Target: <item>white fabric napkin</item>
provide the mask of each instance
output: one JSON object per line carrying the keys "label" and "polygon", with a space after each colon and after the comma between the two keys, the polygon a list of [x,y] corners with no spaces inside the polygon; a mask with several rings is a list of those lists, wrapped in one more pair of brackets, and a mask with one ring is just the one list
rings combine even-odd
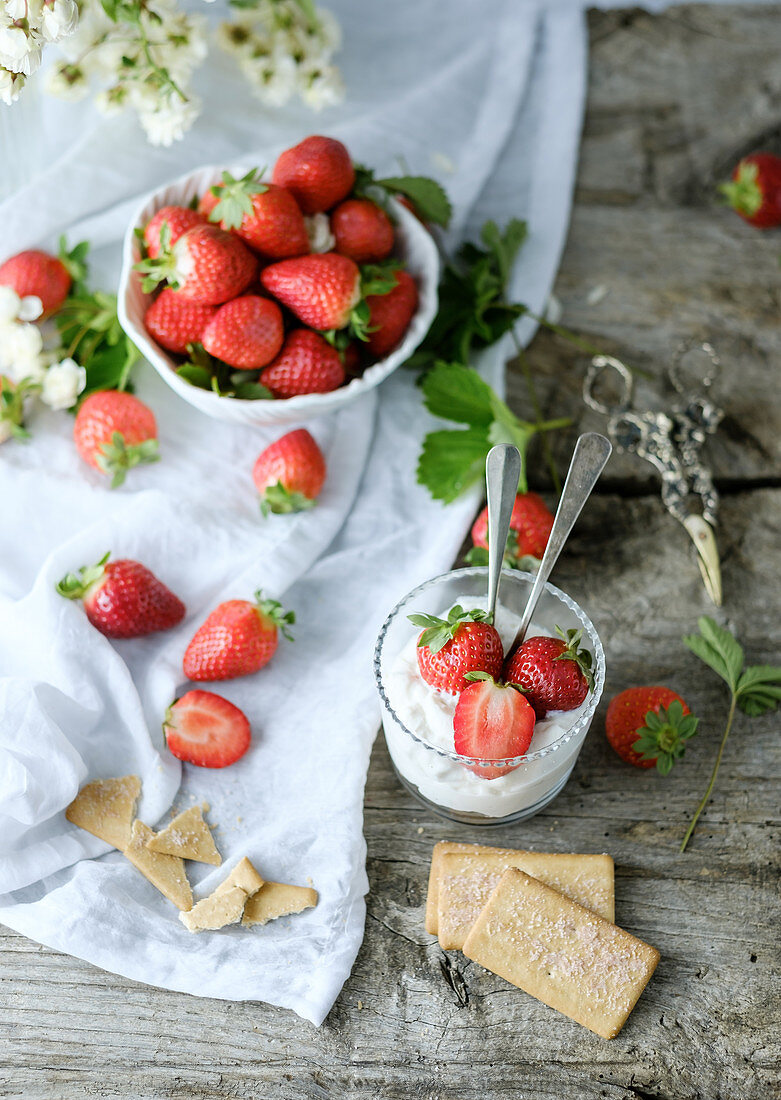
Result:
{"label": "white fabric napkin", "polygon": [[[337,414],[308,425],[325,452],[329,479],[312,512],[261,520],[250,476],[255,455],[277,434],[212,421],[179,400],[148,366],[137,374],[138,394],[154,408],[160,431],[161,463],[132,471],[125,486],[114,491],[76,457],[68,415],[38,411],[29,445],[7,443],[0,456],[0,921],[41,942],[133,979],[199,995],[269,1001],[320,1024],[349,973],[363,934],[366,889],[362,797],[370,749],[380,718],[370,663],[374,640],[389,609],[408,589],[449,567],[477,506],[477,492],[446,508],[434,502],[414,478],[422,438],[432,425],[412,377],[402,369],[380,388]],[[96,124],[85,111],[81,138],[49,169],[0,207],[3,256],[65,230],[72,242],[86,234],[95,242],[94,277],[108,286],[116,276],[129,198],[198,163],[249,157],[270,163],[276,150],[313,131],[338,134],[357,157],[387,172],[401,153],[412,172],[437,173],[432,151],[452,162],[454,173],[444,180],[457,206],[451,242],[487,218],[529,217],[531,233],[515,275],[515,293],[537,310],[547,298],[567,226],[585,78],[583,23],[579,12],[528,3],[451,0],[445,20],[440,5],[401,0],[369,15],[361,0],[334,5],[346,32],[342,59],[351,99],[343,107],[316,120],[294,108],[266,118],[223,63],[203,95],[210,108],[188,140],[169,151],[150,151],[129,121]],[[197,898],[211,891],[237,859],[246,854],[269,879],[316,886],[321,898],[315,910],[250,931],[237,928],[192,937],[171,907],[117,852],[65,821],[62,811],[87,778],[132,773],[144,779],[139,816],[153,826],[196,801],[208,800],[223,868],[187,865]],[[166,705],[184,688],[181,657],[189,636],[221,599],[250,596],[259,587],[297,612],[296,635],[260,674],[214,686],[245,711],[253,727],[253,746],[243,759],[224,772],[180,766],[164,748],[160,724]],[[113,644],[90,627],[79,605],[60,599],[53,587],[61,575],[110,551],[143,561],[186,602],[188,617],[175,631]],[[483,357],[486,376],[500,388],[506,346]]]}

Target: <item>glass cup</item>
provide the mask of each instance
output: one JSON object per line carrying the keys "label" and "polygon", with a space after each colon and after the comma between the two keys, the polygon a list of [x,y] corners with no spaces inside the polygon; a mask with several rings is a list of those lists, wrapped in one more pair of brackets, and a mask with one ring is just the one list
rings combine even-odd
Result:
{"label": "glass cup", "polygon": [[[537,723],[529,752],[518,758],[497,760],[466,757],[454,751],[451,734],[445,746],[442,733],[455,697],[440,695],[430,688],[439,736],[420,718],[412,729],[398,714],[406,710],[403,678],[396,659],[419,631],[407,618],[410,613],[444,614],[457,602],[467,607],[485,605],[487,568],[471,566],[444,574],[413,589],[389,614],[377,640],[374,658],[375,675],[383,709],[384,735],[395,770],[402,784],[425,806],[449,820],[476,825],[499,825],[526,819],[539,812],[559,794],[571,774],[601,696],[605,679],[605,656],[593,624],[574,601],[548,582],[534,614],[530,637],[536,627],[552,634],[555,627],[583,629],[583,645],[592,652],[595,686],[581,706],[570,712],[557,712]],[[527,572],[504,570],[496,623],[503,607],[520,620],[534,577]],[[488,780],[471,768],[512,767],[508,773]]]}

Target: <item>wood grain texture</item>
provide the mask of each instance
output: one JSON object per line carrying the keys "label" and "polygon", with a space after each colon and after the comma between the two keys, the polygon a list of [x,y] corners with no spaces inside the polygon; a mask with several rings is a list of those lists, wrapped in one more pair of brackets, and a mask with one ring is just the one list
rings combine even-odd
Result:
{"label": "wood grain texture", "polygon": [[[779,717],[737,721],[716,789],[687,855],[676,854],[687,819],[708,779],[726,703],[724,688],[679,642],[708,606],[685,536],[661,506],[653,479],[642,463],[613,459],[603,489],[586,511],[554,579],[588,609],[606,643],[609,695],[635,682],[664,681],[679,687],[704,721],[683,762],[668,779],[627,769],[603,740],[603,703],[569,785],[549,810],[521,826],[484,831],[451,825],[427,814],[398,786],[381,739],[374,747],[366,793],[369,893],[366,937],[351,977],[321,1030],[263,1004],[225,1004],[143,987],[0,930],[0,1097],[28,1100],[73,1100],[92,1097],[284,1100],[484,1100],[764,1100],[781,1095],[778,980]],[[751,661],[778,661],[781,638],[776,567],[781,526],[781,423],[778,234],[758,234],[716,204],[712,189],[737,156],[759,145],[781,151],[781,7],[685,7],[654,16],[636,11],[593,14],[590,98],[572,230],[556,288],[568,327],[658,376],[679,339],[710,336],[726,363],[723,399],[731,415],[708,451],[724,490],[718,535],[724,568],[725,621],[739,633]],[[615,857],[617,921],[662,951],[660,967],[619,1038],[608,1044],[453,953],[446,957],[423,927],[430,847],[442,838],[542,849],[607,851]],[[581,427],[603,427],[597,416],[583,413],[578,394],[587,357],[543,333],[527,355],[547,409],[572,411]],[[529,406],[523,376],[512,372],[509,393],[519,411]],[[563,460],[573,437],[556,441]]]}

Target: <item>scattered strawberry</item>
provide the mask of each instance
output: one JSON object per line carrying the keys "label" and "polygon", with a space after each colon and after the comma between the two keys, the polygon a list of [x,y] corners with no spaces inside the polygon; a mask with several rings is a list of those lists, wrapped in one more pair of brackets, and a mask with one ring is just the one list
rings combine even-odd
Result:
{"label": "scattered strawberry", "polygon": [[101,391],[89,395],[80,406],[74,422],[74,438],[77,449],[84,461],[112,478],[111,487],[116,487],[124,481],[127,471],[136,465],[157,461],[159,457],[155,416],[151,410],[133,395],[117,391]]}
{"label": "scattered strawberry", "polygon": [[253,281],[257,272],[257,259],[236,236],[212,225],[198,225],[188,230],[172,245],[169,239],[167,226],[164,222],[160,230],[160,251],[157,257],[144,259],[133,265],[143,276],[142,289],[148,294],[163,280],[186,297],[201,304],[217,305],[236,297]]}
{"label": "scattered strawberry", "polygon": [[249,747],[251,738],[250,724],[242,711],[227,700],[213,693],[197,689],[189,691],[173,702],[166,712],[163,727],[167,745],[172,754],[179,759],[201,767],[221,768],[232,764],[244,755]]}
{"label": "scattered strawberry", "polygon": [[108,552],[95,566],[81,568],[77,573],[68,573],[56,586],[57,593],[69,599],[81,599],[88,619],[103,635],[112,638],[132,638],[171,628],[184,619],[186,607],[148,568],[135,560],[123,559],[110,562]]}
{"label": "scattered strawberry", "polygon": [[207,352],[235,368],[245,370],[259,369],[271,361],[280,350],[284,336],[282,313],[277,304],[267,298],[248,294],[221,305],[203,332],[202,343]]}
{"label": "scattered strawberry", "polygon": [[18,253],[7,260],[0,266],[0,285],[10,286],[20,297],[35,296],[41,300],[43,311],[42,316],[46,316],[58,310],[64,302],[69,292],[72,281],[71,273],[63,259],[39,250],[29,250]]}
{"label": "scattered strawberry", "polygon": [[338,140],[321,136],[310,136],[280,155],[273,170],[272,181],[290,190],[304,214],[308,215],[328,210],[347,196],[355,183],[355,171],[346,147]]}
{"label": "scattered strawberry", "polygon": [[683,699],[675,692],[663,686],[631,687],[613,698],[608,707],[605,723],[607,738],[612,747],[623,760],[637,767],[648,768],[655,766],[662,775],[667,775],[675,763],[684,753],[687,740],[696,733],[698,722]]}
{"label": "scattered strawberry", "polygon": [[[493,677],[482,671],[467,674],[468,685],[460,692],[453,719],[455,749],[460,755],[485,760],[505,760],[525,755],[531,742],[535,725],[535,712],[515,685],[496,682]],[[465,766],[476,775],[489,780],[505,775],[514,770],[519,764],[499,766],[474,764]]]}
{"label": "scattered strawberry", "polygon": [[182,296],[180,292],[166,287],[146,311],[144,322],[147,331],[160,346],[175,353],[185,354],[189,344],[201,342],[204,331],[216,312],[216,306],[204,305]]}
{"label": "scattered strawberry", "polygon": [[[512,566],[525,556],[531,556],[540,560],[544,553],[553,523],[554,517],[543,500],[536,492],[518,493],[513,508],[504,562]],[[472,528],[471,533],[474,548],[487,551],[488,547],[488,510],[486,506],[478,516]]]}
{"label": "scattered strawberry", "polygon": [[332,212],[330,221],[331,229],[335,239],[335,251],[352,259],[359,264],[379,261],[388,257],[393,249],[394,239],[393,225],[384,210],[370,199],[362,198],[355,198],[344,201]]}
{"label": "scattered strawberry", "polygon": [[781,225],[781,158],[769,153],[756,153],[748,156],[739,161],[732,174],[732,181],[719,187],[731,207],[748,223],[758,228],[770,228]]}
{"label": "scattered strawberry", "polygon": [[348,325],[361,298],[361,274],[357,265],[350,259],[333,252],[303,256],[269,265],[262,272],[260,278],[262,285],[292,311],[301,321],[315,329],[322,330],[342,329]]}
{"label": "scattered strawberry", "polygon": [[185,675],[193,681],[213,681],[229,679],[253,673],[266,665],[273,655],[278,645],[278,631],[291,640],[288,626],[296,620],[292,612],[285,613],[277,600],[263,600],[259,590],[255,595],[256,603],[243,600],[230,600],[219,605],[210,614],[191,640],[184,655],[183,666]]}
{"label": "scattered strawberry", "polygon": [[407,616],[413,624],[424,628],[417,642],[418,665],[422,678],[438,691],[454,694],[463,691],[468,684],[466,674],[472,672],[484,672],[498,678],[503,662],[503,647],[499,634],[488,620],[487,612],[477,609],[467,612],[459,605],[454,605],[445,619],[425,614],[415,614]]}
{"label": "scattered strawberry", "polygon": [[161,250],[160,233],[164,222],[167,227],[167,241],[169,246],[173,245],[186,231],[198,225],[206,224],[205,214],[188,207],[173,205],[168,205],[159,209],[144,227],[143,235],[148,257],[157,258]]}
{"label": "scattered strawberry", "polygon": [[378,358],[382,358],[395,348],[402,339],[418,306],[418,291],[414,280],[410,274],[403,270],[394,271],[395,285],[388,293],[367,296],[366,301],[369,309],[368,346],[370,353]]}
{"label": "scattered strawberry", "polygon": [[538,719],[544,718],[548,711],[569,711],[579,706],[594,687],[591,652],[580,647],[582,630],[568,630],[566,634],[557,627],[558,638],[539,636],[528,638],[509,657],[505,665],[504,679],[522,688]]}
{"label": "scattered strawberry", "polygon": [[289,333],[279,354],[261,373],[260,382],[278,398],[287,398],[302,394],[330,392],[342,385],[345,379],[345,370],[339,353],[319,334],[306,329],[296,329]]}
{"label": "scattered strawberry", "polygon": [[292,257],[307,253],[311,250],[302,212],[290,191],[274,184],[261,182],[257,169],[253,169],[240,179],[236,179],[228,172],[222,172],[222,182],[212,187],[201,197],[198,210],[226,230],[233,230],[247,245],[266,256],[276,259]]}
{"label": "scattered strawberry", "polygon": [[309,432],[303,428],[286,434],[266,448],[258,457],[253,468],[253,480],[261,499],[261,509],[264,515],[271,513],[289,513],[311,508],[315,499],[321,491],[326,475],[326,464],[321,450]]}

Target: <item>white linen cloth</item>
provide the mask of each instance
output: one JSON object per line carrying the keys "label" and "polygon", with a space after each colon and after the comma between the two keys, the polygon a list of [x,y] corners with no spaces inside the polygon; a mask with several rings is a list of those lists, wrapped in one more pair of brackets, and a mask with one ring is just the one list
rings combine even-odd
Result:
{"label": "white linen cloth", "polygon": [[[148,366],[137,371],[137,390],[158,418],[161,462],[134,470],[115,492],[76,456],[67,414],[37,411],[29,445],[7,443],[0,457],[0,921],[38,941],[139,981],[208,997],[266,1000],[320,1024],[349,973],[363,935],[366,890],[362,797],[370,749],[380,718],[370,659],[374,641],[388,610],[408,589],[449,567],[477,507],[478,491],[445,508],[414,480],[423,434],[433,426],[412,376],[404,371],[339,414],[308,425],[326,454],[329,479],[313,511],[261,520],[250,476],[255,455],[277,434],[213,422],[177,398]],[[380,7],[345,0],[332,4],[346,33],[341,62],[350,96],[343,107],[316,118],[296,107],[265,116],[218,53],[202,77],[206,113],[185,141],[169,150],[150,150],[132,119],[96,122],[86,107],[81,113],[82,134],[70,147],[55,137],[58,161],[0,206],[1,257],[65,231],[72,243],[86,235],[95,243],[93,279],[104,286],[115,279],[129,202],[137,193],[201,163],[255,158],[261,165],[308,132],[333,133],[346,141],[355,158],[392,173],[401,154],[412,172],[434,174],[449,160],[455,170],[444,180],[457,208],[450,243],[491,218],[528,217],[531,231],[515,273],[513,293],[539,311],[547,297],[566,232],[585,84],[585,34],[579,10],[511,0],[453,0],[447,5],[404,0]],[[238,858],[247,854],[269,879],[305,884],[310,878],[321,896],[316,909],[257,929],[190,935],[171,906],[119,853],[64,820],[63,810],[88,778],[134,773],[143,778],[139,817],[154,827],[172,812],[206,799],[224,866],[187,865],[197,898],[211,891]],[[167,704],[185,688],[180,660],[189,637],[217,601],[251,595],[259,587],[297,612],[294,643],[282,642],[271,664],[257,675],[213,686],[245,711],[253,727],[253,746],[242,760],[223,772],[178,765],[164,747],[160,723]],[[112,644],[90,626],[79,605],[59,598],[53,587],[61,575],[110,551],[143,561],[186,602],[189,615],[177,629],[143,639]],[[505,345],[484,356],[485,375],[500,388]]]}

